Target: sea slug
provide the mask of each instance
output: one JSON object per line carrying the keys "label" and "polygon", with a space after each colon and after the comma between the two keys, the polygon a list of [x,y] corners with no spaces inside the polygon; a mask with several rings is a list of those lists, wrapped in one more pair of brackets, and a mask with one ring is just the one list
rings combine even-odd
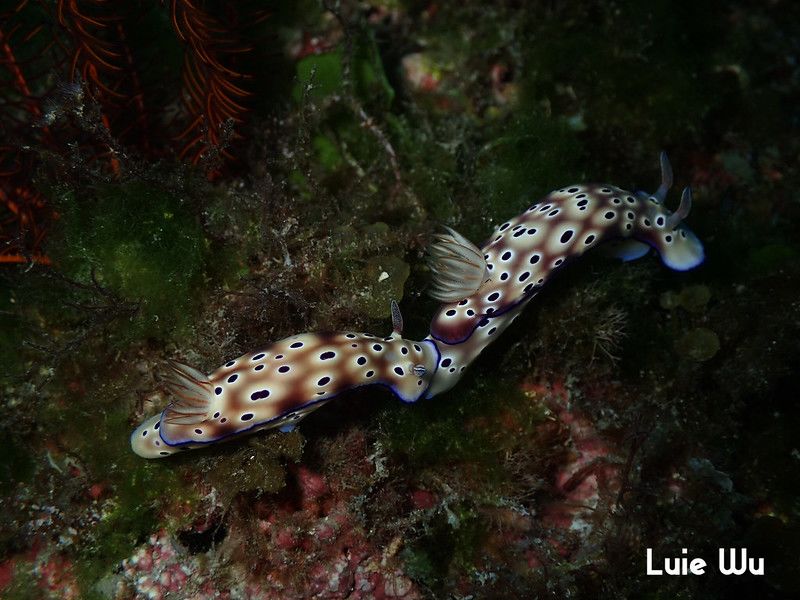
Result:
{"label": "sea slug", "polygon": [[229,361],[208,376],[189,366],[173,362],[166,383],[174,399],[163,412],[146,420],[131,434],[131,446],[135,453],[146,458],[157,458],[259,430],[277,428],[288,432],[302,418],[347,390],[368,385],[385,386],[404,402],[415,402],[426,394],[439,360],[435,344],[429,341],[414,342],[402,338],[402,318],[397,304],[392,302],[393,332],[385,338],[366,333],[302,334],[292,336]]}
{"label": "sea slug", "polygon": [[672,182],[672,172],[666,153],[660,156],[662,181],[655,194],[633,193],[608,184],[585,184],[566,186],[550,193],[519,215],[499,225],[480,249],[452,229],[436,236],[429,250],[429,263],[434,276],[430,295],[443,302],[432,321],[428,340],[436,344],[441,355],[440,366],[428,393],[430,397],[450,389],[482,350],[502,333],[536,295],[552,274],[587,251],[602,244],[616,256],[626,261],[642,257],[653,247],[669,268],[682,271],[697,267],[704,259],[703,245],[683,223],[692,208],[691,188],[684,188],[678,209],[673,213],[663,204]]}

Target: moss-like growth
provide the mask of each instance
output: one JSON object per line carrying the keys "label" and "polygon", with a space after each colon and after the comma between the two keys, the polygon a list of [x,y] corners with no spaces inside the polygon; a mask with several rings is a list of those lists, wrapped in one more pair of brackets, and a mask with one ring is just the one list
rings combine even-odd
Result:
{"label": "moss-like growth", "polygon": [[700,362],[709,360],[715,356],[720,349],[720,342],[716,333],[709,329],[704,327],[698,327],[684,334],[675,344],[675,350],[678,355],[693,361]]}
{"label": "moss-like growth", "polygon": [[317,55],[312,55],[302,59],[297,64],[297,83],[293,91],[293,98],[298,102],[305,96],[315,100],[321,99],[341,90],[342,82],[342,53],[340,49],[336,51]]}
{"label": "moss-like growth", "polygon": [[[473,474],[478,478],[483,477],[497,485],[507,475],[497,468],[497,460],[508,451],[517,448],[520,443],[528,443],[536,427],[547,417],[541,406],[531,404],[522,391],[506,381],[514,381],[510,373],[499,379],[482,372],[469,374],[459,385],[458,389],[432,401],[424,401],[409,407],[389,407],[382,417],[382,430],[386,438],[385,446],[399,453],[416,468],[429,468],[434,466],[465,462],[480,468],[480,472]],[[514,436],[508,436],[509,426],[514,430]]]}
{"label": "moss-like growth", "polygon": [[[367,30],[363,30],[349,47],[350,54],[346,54],[344,48],[340,47],[330,52],[310,55],[299,60],[297,64],[297,82],[292,93],[294,100],[298,102],[305,98],[317,101],[345,92],[347,87],[351,87],[354,96],[365,100],[370,104],[388,106],[394,98],[394,91],[387,79],[372,34]],[[347,70],[349,77],[344,78]]]}
{"label": "moss-like growth", "polygon": [[280,491],[285,483],[286,470],[284,464],[286,460],[296,462],[300,460],[305,440],[298,431],[288,433],[274,433],[270,435],[260,435],[243,441],[226,453],[212,455],[198,458],[199,468],[206,472],[208,480],[220,492],[220,500],[224,506],[228,506],[237,494],[247,492],[268,493]]}
{"label": "moss-like growth", "polygon": [[[563,8],[570,15],[556,13],[531,25],[536,39],[525,48],[527,72],[532,74],[524,83],[526,92],[567,109],[577,97],[585,122],[609,135],[621,130],[644,145],[657,147],[692,129],[714,101],[712,86],[697,83],[713,76],[713,50],[723,36],[722,27],[712,17],[722,8],[715,8],[713,3],[698,4],[658,1],[644,5],[634,2],[598,6],[596,11],[588,6],[572,4]],[[578,40],[590,27],[593,32],[590,52]],[[692,51],[688,52],[677,40],[692,39]],[[624,36],[615,35],[620,31],[626,31]],[[654,68],[651,56],[659,66]]]}
{"label": "moss-like growth", "polygon": [[428,525],[425,535],[403,551],[402,555],[406,563],[409,575],[440,595],[446,587],[448,581],[451,577],[466,573],[471,573],[475,568],[476,561],[480,558],[481,545],[486,536],[486,523],[468,506],[455,506],[438,512],[434,519]]}
{"label": "moss-like growth", "polygon": [[662,294],[660,298],[660,303],[661,307],[669,310],[681,307],[686,310],[693,313],[701,313],[705,310],[707,305],[711,298],[711,290],[706,285],[694,285],[688,286],[677,293],[672,291],[668,291]]}
{"label": "moss-like growth", "polygon": [[118,298],[112,302],[127,302],[135,313],[129,328],[119,334],[123,340],[160,335],[186,326],[191,320],[192,309],[202,287],[206,253],[206,244],[199,224],[187,205],[173,194],[150,183],[132,181],[121,185],[105,185],[98,187],[90,198],[72,191],[62,193],[59,200],[61,214],[60,223],[64,246],[57,250],[57,259],[75,280],[91,284],[93,272],[98,283]]}
{"label": "moss-like growth", "polygon": [[39,586],[28,564],[23,563],[19,563],[14,570],[12,581],[4,589],[0,589],[4,600],[41,600],[47,597],[44,590]]}
{"label": "moss-like growth", "polygon": [[[514,118],[493,136],[493,140],[480,155],[479,187],[481,194],[482,209],[498,222],[515,215],[538,198],[558,186],[581,180],[580,151],[576,135],[564,120],[547,116],[533,106],[520,111],[521,115]],[[486,232],[474,234],[479,238]]]}
{"label": "moss-like growth", "polygon": [[404,290],[404,284],[410,273],[410,266],[399,258],[391,256],[378,256],[370,259],[358,275],[362,285],[354,291],[354,308],[371,318],[379,319],[385,317],[387,313],[387,308],[392,300],[402,299]]}
{"label": "moss-like growth", "polygon": [[786,243],[777,242],[767,244],[753,250],[748,257],[747,264],[749,270],[755,275],[759,276],[774,272],[789,263],[796,262],[800,252],[797,247]]}
{"label": "moss-like growth", "polygon": [[82,588],[88,589],[117,562],[130,555],[134,547],[157,527],[159,512],[163,507],[190,504],[197,498],[195,492],[181,482],[181,457],[176,461],[144,461],[130,450],[129,439],[132,428],[130,420],[131,398],[135,386],[133,373],[124,370],[121,377],[113,377],[107,368],[88,375],[84,383],[88,389],[87,396],[46,406],[42,419],[60,447],[68,448],[84,471],[87,486],[93,482],[107,486],[110,496],[104,506],[101,520],[95,527],[83,533],[79,548],[78,575]]}
{"label": "moss-like growth", "polygon": [[6,493],[10,492],[15,484],[29,482],[34,472],[34,462],[28,449],[23,447],[17,440],[7,434],[0,433],[0,445],[3,449],[2,455],[0,455],[0,493]]}

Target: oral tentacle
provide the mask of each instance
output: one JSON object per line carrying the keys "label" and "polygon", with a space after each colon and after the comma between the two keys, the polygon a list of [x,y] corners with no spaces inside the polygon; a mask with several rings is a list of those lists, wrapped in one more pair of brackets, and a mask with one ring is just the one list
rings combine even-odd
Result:
{"label": "oral tentacle", "polygon": [[392,324],[392,331],[394,335],[401,336],[403,331],[404,325],[403,317],[398,304],[395,300],[391,300],[390,308],[391,312]]}
{"label": "oral tentacle", "polygon": [[692,204],[692,195],[690,187],[686,187],[682,192],[679,208],[666,220],[665,229],[674,229],[689,215]]}
{"label": "oral tentacle", "polygon": [[673,184],[673,172],[666,153],[662,151],[659,156],[661,172],[661,183],[656,192],[652,195],[661,203],[663,203],[669,190]]}

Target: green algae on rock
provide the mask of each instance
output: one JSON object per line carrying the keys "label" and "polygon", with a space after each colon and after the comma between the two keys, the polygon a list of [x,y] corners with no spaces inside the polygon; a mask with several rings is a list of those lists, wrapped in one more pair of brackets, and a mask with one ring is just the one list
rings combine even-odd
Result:
{"label": "green algae on rock", "polygon": [[202,230],[187,204],[173,193],[145,182],[129,182],[121,185],[98,186],[89,197],[76,191],[63,192],[59,203],[61,214],[60,225],[65,246],[59,259],[67,273],[80,282],[91,283],[93,276],[98,283],[136,307],[137,313],[124,337],[128,340],[161,333],[189,325],[197,289],[202,286],[206,257],[206,245]]}
{"label": "green algae on rock", "polygon": [[684,288],[678,293],[671,291],[664,292],[659,299],[660,304],[662,308],[670,310],[679,307],[693,313],[702,313],[706,307],[711,298],[711,290],[705,285],[692,285]]}
{"label": "green algae on rock", "polygon": [[208,473],[208,481],[219,491],[221,504],[227,507],[239,493],[253,492],[260,494],[273,493],[279,491],[285,484],[286,474],[285,461],[299,462],[305,442],[299,431],[288,433],[282,433],[251,439],[221,456],[211,456],[200,459],[201,468]]}
{"label": "green algae on rock", "polygon": [[353,299],[354,305],[360,311],[372,318],[377,319],[386,316],[386,308],[392,300],[401,299],[404,295],[404,285],[410,274],[410,266],[400,258],[392,256],[377,256],[369,259],[365,266],[359,273],[358,279],[362,281],[362,285],[355,289]]}
{"label": "green algae on rock", "polygon": [[715,356],[720,349],[720,343],[719,338],[715,332],[705,327],[698,327],[685,333],[680,339],[676,341],[674,347],[679,356],[684,357],[696,362],[703,362],[709,360]]}

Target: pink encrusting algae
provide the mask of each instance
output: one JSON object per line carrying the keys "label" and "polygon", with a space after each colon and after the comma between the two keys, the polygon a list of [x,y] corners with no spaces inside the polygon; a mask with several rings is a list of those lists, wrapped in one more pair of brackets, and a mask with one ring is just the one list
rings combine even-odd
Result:
{"label": "pink encrusting algae", "polygon": [[[414,600],[422,597],[418,588],[404,572],[402,563],[396,555],[399,543],[382,548],[372,542],[352,508],[355,493],[343,482],[334,487],[320,474],[302,465],[293,469],[294,492],[273,499],[263,498],[255,501],[248,511],[248,524],[235,518],[224,540],[203,552],[192,554],[176,535],[163,529],[155,533],[128,558],[122,562],[124,585],[135,593],[136,597],[157,600],[179,597],[193,600],[218,599],[287,600],[301,598],[382,600],[397,599]],[[265,550],[256,557],[243,555],[243,544],[252,544]],[[204,522],[194,529],[205,530],[218,526],[210,522]]]}
{"label": "pink encrusting algae", "polygon": [[[598,517],[602,518],[601,503],[609,506],[616,500],[620,487],[620,466],[622,462],[620,450],[608,439],[601,434],[587,415],[573,406],[567,389],[562,383],[548,386],[531,384],[524,385],[525,392],[544,402],[568,433],[568,451],[564,461],[558,465],[554,475],[553,488],[558,498],[541,507],[539,524],[559,532],[567,532],[583,542],[587,539],[598,521]],[[548,541],[562,554],[566,554],[566,549],[552,537]],[[534,553],[532,557],[533,564],[540,564]]]}

